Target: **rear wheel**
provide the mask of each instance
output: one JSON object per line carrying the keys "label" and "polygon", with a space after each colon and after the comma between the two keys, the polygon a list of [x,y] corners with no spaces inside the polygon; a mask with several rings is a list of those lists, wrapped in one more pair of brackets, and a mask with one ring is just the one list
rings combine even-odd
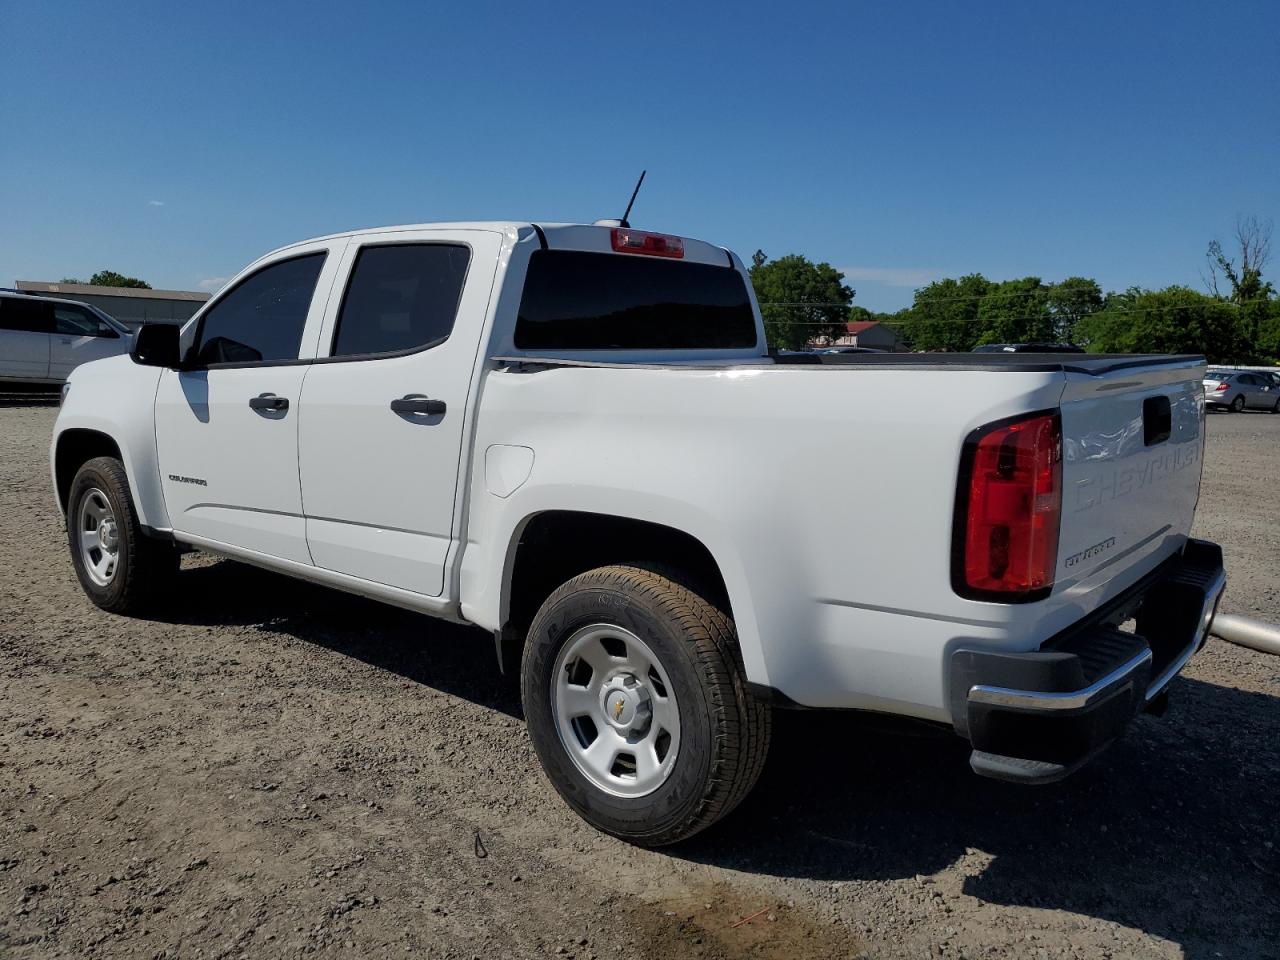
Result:
{"label": "rear wheel", "polygon": [[143,611],[171,580],[179,565],[179,553],[172,544],[145,536],[133,507],[127,475],[121,462],[113,457],[99,457],[84,463],[72,481],[67,503],[67,523],[68,541],[74,567],[84,591],[97,606],[110,612],[126,614]]}
{"label": "rear wheel", "polygon": [[747,692],[732,622],[724,612],[669,571],[640,565],[618,565],[589,571],[561,586],[543,605],[531,626],[522,666],[522,692],[530,736],[547,775],[567,803],[594,827],[646,847],[673,843],[699,832],[732,810],[756,782],[768,751],[771,718],[768,707]]}
{"label": "rear wheel", "polygon": [[1239,394],[1230,404],[1230,410],[1233,412],[1238,413],[1243,411],[1245,407],[1245,398],[1243,394]]}

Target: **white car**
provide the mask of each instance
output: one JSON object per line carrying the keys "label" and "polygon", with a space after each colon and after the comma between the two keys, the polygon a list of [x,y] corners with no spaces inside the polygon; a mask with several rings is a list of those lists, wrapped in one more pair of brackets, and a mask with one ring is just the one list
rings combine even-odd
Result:
{"label": "white car", "polygon": [[[75,570],[87,595],[104,610],[130,614],[161,598],[181,604],[180,549],[198,548],[491,632],[502,670],[519,671],[530,736],[548,777],[570,806],[594,826],[642,845],[674,843],[715,822],[746,796],[765,762],[773,706],[875,710],[945,724],[970,741],[975,772],[1036,783],[1065,777],[1116,738],[1139,711],[1161,709],[1168,683],[1203,643],[1225,581],[1219,548],[1190,538],[1203,456],[1203,358],[867,354],[821,358],[770,354],[746,270],[735,254],[706,242],[640,231],[616,221],[589,226],[512,223],[428,224],[345,233],[284,247],[250,265],[182,328],[144,326],[131,355],[83,366],[73,374],[51,445],[52,478]],[[852,490],[873,509],[831,512],[831,494]],[[850,744],[830,743],[832,765]]]}
{"label": "white car", "polygon": [[74,301],[0,290],[0,382],[18,382],[57,385],[64,382],[74,368],[85,362],[129,353],[133,336],[128,328],[91,305]]}

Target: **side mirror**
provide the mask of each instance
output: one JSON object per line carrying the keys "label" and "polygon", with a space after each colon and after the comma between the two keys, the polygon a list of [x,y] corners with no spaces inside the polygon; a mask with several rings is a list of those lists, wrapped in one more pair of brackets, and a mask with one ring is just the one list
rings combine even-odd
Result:
{"label": "side mirror", "polygon": [[135,335],[130,352],[131,357],[136,364],[176,369],[181,365],[180,337],[181,329],[177,324],[144,324]]}

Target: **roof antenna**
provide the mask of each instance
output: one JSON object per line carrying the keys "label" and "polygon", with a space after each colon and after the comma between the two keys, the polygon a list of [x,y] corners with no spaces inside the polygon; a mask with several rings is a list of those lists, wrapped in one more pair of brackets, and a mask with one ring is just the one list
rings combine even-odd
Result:
{"label": "roof antenna", "polygon": [[642,170],[629,202],[618,226],[625,228],[630,228],[628,218],[637,195],[643,182],[647,171]]}

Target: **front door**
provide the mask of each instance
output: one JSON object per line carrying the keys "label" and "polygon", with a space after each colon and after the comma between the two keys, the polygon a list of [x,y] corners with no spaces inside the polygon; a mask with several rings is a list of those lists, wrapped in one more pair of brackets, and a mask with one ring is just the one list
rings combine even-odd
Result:
{"label": "front door", "polygon": [[308,544],[316,566],[428,596],[441,596],[452,537],[466,405],[500,248],[500,234],[480,230],[400,231],[352,241],[345,258],[351,265],[345,291],[322,331],[318,358],[306,375],[299,428],[299,457]]}
{"label": "front door", "polygon": [[156,399],[156,437],[160,469],[170,521],[176,534],[309,565],[297,465],[298,407],[302,385],[341,250],[320,243],[253,270],[199,314],[184,370],[163,372]]}
{"label": "front door", "polygon": [[50,350],[50,377],[64,380],[77,365],[125,352],[127,346],[125,338],[107,323],[83,307],[67,304],[53,304],[54,330]]}

